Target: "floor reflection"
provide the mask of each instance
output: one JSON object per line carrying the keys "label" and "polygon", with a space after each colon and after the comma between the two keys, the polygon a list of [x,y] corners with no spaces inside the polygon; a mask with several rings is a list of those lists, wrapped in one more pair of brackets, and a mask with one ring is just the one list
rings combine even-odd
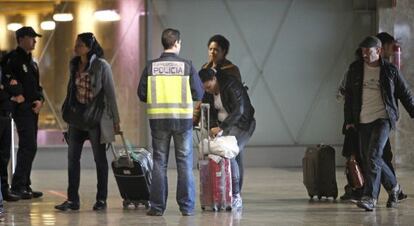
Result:
{"label": "floor reflection", "polygon": [[[94,203],[96,184],[96,172],[92,170],[83,170],[80,189],[81,207],[80,211],[64,212],[55,211],[53,207],[63,201],[66,188],[66,170],[34,170],[32,180],[33,186],[46,194],[41,199],[25,200],[13,203],[5,203],[6,213],[6,220],[0,225],[25,226],[31,225],[58,226],[96,225],[103,226],[144,225],[167,226],[171,225],[188,226],[198,225],[203,226],[227,226],[250,225],[254,226],[273,225],[411,225],[414,220],[414,198],[414,188],[411,179],[414,175],[414,171],[399,169],[399,181],[410,198],[400,203],[398,209],[389,209],[384,206],[388,196],[385,192],[381,193],[378,210],[371,212],[366,212],[359,209],[352,203],[328,200],[316,200],[309,202],[302,181],[302,169],[293,170],[277,169],[246,169],[246,182],[244,186],[243,200],[244,206],[243,211],[202,212],[198,207],[195,216],[185,217],[181,216],[175,198],[176,170],[168,171],[170,190],[166,213],[161,217],[154,217],[146,216],[146,209],[142,206],[136,209],[123,209],[117,186],[111,173],[109,184],[108,209],[103,212],[96,212],[91,209]],[[342,169],[337,169],[338,187],[344,187],[344,178]],[[198,171],[193,171],[196,176]],[[199,206],[198,200],[195,205]]]}

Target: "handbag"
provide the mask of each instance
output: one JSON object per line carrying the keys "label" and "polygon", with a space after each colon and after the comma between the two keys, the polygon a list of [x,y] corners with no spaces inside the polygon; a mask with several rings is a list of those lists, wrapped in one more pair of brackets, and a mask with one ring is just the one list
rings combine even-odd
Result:
{"label": "handbag", "polygon": [[104,93],[103,88],[98,94],[91,102],[87,104],[85,111],[83,113],[83,119],[87,127],[91,128],[96,126],[99,125],[101,119],[104,111],[105,106],[104,99]]}
{"label": "handbag", "polygon": [[77,102],[75,95],[75,91],[73,82],[72,77],[69,82],[69,84],[67,94],[61,108],[62,116],[63,119],[66,123],[77,126],[81,126],[83,125],[83,121],[82,116],[85,107]]}
{"label": "handbag", "polygon": [[85,105],[79,103],[76,99],[75,94],[76,90],[74,88],[74,82],[71,78],[68,90],[67,95],[61,108],[63,120],[67,123],[82,128],[92,128],[99,125],[100,121],[102,117],[105,106],[104,99],[104,90],[102,89],[91,102]]}
{"label": "handbag", "polygon": [[363,187],[364,183],[364,178],[360,167],[357,161],[353,159],[346,161],[346,172],[345,172],[349,182],[352,188],[359,188]]}
{"label": "handbag", "polygon": [[[208,141],[207,138],[203,139],[204,144],[202,145],[200,142],[199,149],[201,151],[203,155],[210,154],[212,154],[231,159],[237,156],[239,152],[239,148],[237,144],[237,140],[235,136],[220,136],[215,138]],[[204,146],[204,150],[202,150],[203,145]],[[209,144],[210,142],[210,148],[209,146],[208,142]]]}

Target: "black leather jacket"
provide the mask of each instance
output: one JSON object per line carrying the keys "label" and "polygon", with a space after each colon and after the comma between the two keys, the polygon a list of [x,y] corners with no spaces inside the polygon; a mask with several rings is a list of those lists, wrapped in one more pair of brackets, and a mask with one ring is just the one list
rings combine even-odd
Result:
{"label": "black leather jacket", "polygon": [[255,110],[251,104],[246,88],[237,79],[232,76],[227,75],[220,71],[219,70],[216,76],[220,89],[220,94],[222,103],[224,107],[228,114],[227,118],[222,122],[218,122],[218,112],[214,105],[214,96],[211,94],[205,92],[202,102],[210,104],[210,115],[211,127],[215,127],[218,126],[226,132],[232,127],[235,126],[243,130],[247,130],[250,128],[250,124],[254,119],[254,114]]}
{"label": "black leather jacket", "polygon": [[[399,99],[412,118],[414,117],[414,100],[410,90],[408,84],[395,66],[381,59],[380,60],[380,79],[379,79],[382,98],[384,102],[385,108],[390,120],[392,128],[395,128],[395,124],[399,117],[398,102]],[[364,60],[357,60],[350,65],[347,76],[344,110],[344,114],[345,124],[351,124],[358,125],[360,120],[360,116],[362,104],[362,93],[363,87],[362,87],[364,76]]]}

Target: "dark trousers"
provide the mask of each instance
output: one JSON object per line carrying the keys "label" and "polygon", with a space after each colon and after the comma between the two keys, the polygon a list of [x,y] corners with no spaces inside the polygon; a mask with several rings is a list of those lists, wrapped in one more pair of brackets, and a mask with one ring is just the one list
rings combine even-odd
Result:
{"label": "dark trousers", "polygon": [[8,164],[10,159],[11,137],[11,119],[8,117],[4,116],[0,116],[0,170],[1,186],[1,190],[4,191],[9,188],[8,179]]}
{"label": "dark trousers", "polygon": [[361,154],[364,170],[365,181],[366,183],[364,187],[364,196],[366,196],[377,199],[379,194],[381,182],[387,191],[391,191],[397,184],[396,178],[393,172],[383,160],[383,151],[390,132],[390,122],[386,119],[379,119],[373,122],[365,124],[360,124],[360,146]]}
{"label": "dark trousers", "polygon": [[[1,191],[0,194],[0,212],[1,214],[4,210],[3,201],[3,197]],[[1,180],[0,182],[0,186],[2,186]]]}
{"label": "dark trousers", "polygon": [[[359,148],[360,150],[359,143],[359,139],[358,132],[354,131],[349,131],[351,132],[345,134],[344,149],[350,149],[345,151],[347,152],[345,153],[351,153],[355,155],[356,160],[359,164],[363,172],[364,170],[363,163],[360,155]],[[395,176],[395,171],[393,166],[392,161],[393,156],[391,148],[390,140],[388,138],[385,145],[383,150],[383,154],[382,159],[383,157],[384,162],[390,169],[393,173]],[[345,187],[345,193],[351,193],[356,197],[362,197],[364,188],[352,189],[351,186],[352,182],[351,182],[349,177],[347,177],[348,184]],[[386,183],[383,176],[382,178],[381,176],[381,183],[384,184]],[[351,133],[354,132],[355,134]],[[349,156],[346,157],[349,158]]]}
{"label": "dark trousers", "polygon": [[33,160],[34,160],[37,150],[37,142],[38,120],[38,114],[31,113],[23,116],[14,116],[19,139],[19,146],[17,154],[15,173],[14,172],[12,183],[12,190],[18,190],[24,188],[29,188],[31,184],[30,178]]}
{"label": "dark trousers", "polygon": [[79,193],[78,193],[80,182],[80,160],[84,142],[89,138],[92,148],[97,171],[97,191],[96,200],[106,201],[107,197],[108,175],[108,164],[105,147],[106,145],[100,143],[100,130],[99,126],[89,130],[83,130],[76,128],[72,126],[69,126],[68,135],[69,139],[68,156],[68,181],[69,183],[67,191],[69,201],[75,202],[79,203]]}

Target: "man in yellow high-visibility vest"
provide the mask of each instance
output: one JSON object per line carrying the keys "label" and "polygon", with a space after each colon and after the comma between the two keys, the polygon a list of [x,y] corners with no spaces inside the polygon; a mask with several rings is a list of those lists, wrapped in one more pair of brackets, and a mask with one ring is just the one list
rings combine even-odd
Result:
{"label": "man in yellow high-visibility vest", "polygon": [[180,31],[169,28],[163,31],[161,40],[164,50],[160,57],[149,62],[143,72],[140,81],[138,89],[138,95],[141,101],[147,103],[147,111],[150,124],[152,139],[154,166],[152,176],[150,203],[151,207],[147,214],[153,216],[162,216],[165,211],[168,193],[167,170],[170,142],[172,137],[174,143],[178,174],[176,199],[183,216],[189,216],[194,214],[195,198],[195,189],[193,173],[192,133],[193,101],[200,101],[203,95],[203,88],[198,74],[191,62],[178,56],[181,46]]}

